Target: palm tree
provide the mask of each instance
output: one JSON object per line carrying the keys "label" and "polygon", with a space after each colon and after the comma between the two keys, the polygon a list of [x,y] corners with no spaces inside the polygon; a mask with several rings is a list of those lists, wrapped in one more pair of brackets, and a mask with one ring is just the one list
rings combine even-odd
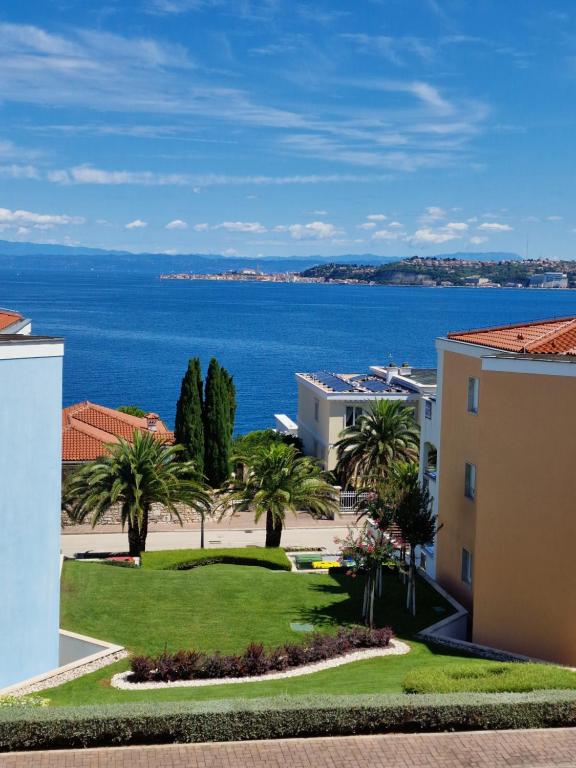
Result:
{"label": "palm tree", "polygon": [[122,526],[127,525],[130,555],[137,556],[145,550],[149,515],[152,504],[159,503],[181,523],[180,514],[176,505],[182,503],[196,510],[203,517],[210,508],[210,500],[203,482],[198,476],[192,462],[181,462],[176,460],[181,447],[163,444],[151,433],[135,430],[131,442],[121,438],[117,444],[108,446],[106,455],[84,465],[68,479],[64,489],[64,505],[74,522],[82,522],[89,516],[93,528],[112,505],[120,504]]}
{"label": "palm tree", "polygon": [[282,443],[265,444],[243,456],[234,457],[234,462],[244,466],[245,470],[241,476],[232,478],[223,489],[223,506],[234,511],[254,511],[256,524],[264,514],[266,518],[266,547],[280,547],[281,536],[287,511],[295,514],[300,510],[306,510],[317,516],[329,516],[339,511],[338,491],[329,483],[317,464],[311,458],[300,455],[294,446]]}
{"label": "palm tree", "polygon": [[419,431],[411,409],[402,402],[380,399],[372,403],[368,412],[359,418],[356,424],[345,429],[337,443],[337,473],[343,480],[347,484],[376,488],[386,479],[392,465],[397,461],[410,462],[417,461],[419,445]]}

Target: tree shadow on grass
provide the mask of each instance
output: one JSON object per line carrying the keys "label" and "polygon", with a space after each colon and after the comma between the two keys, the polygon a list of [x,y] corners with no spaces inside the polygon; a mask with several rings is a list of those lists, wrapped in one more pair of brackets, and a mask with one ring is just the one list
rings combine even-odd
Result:
{"label": "tree shadow on grass", "polygon": [[[376,598],[374,618],[376,627],[391,626],[397,635],[408,638],[452,613],[453,609],[429,584],[419,577],[417,583],[417,613],[414,618],[407,612],[405,606],[406,588],[395,571],[384,569],[382,597]],[[357,624],[362,622],[361,613],[365,581],[365,577],[359,574],[356,578],[346,575],[346,571],[333,569],[330,574],[333,583],[319,582],[311,587],[314,590],[327,596],[323,604],[312,608],[303,608],[299,613],[299,620],[324,628],[331,626]],[[344,599],[330,601],[329,596],[344,595]]]}

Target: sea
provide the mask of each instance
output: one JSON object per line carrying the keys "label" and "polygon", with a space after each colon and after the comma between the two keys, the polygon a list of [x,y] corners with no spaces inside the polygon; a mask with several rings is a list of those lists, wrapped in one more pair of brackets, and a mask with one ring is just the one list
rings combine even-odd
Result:
{"label": "sea", "polygon": [[435,339],[449,331],[576,314],[576,292],[559,290],[436,288],[161,280],[165,265],[162,255],[139,262],[138,257],[0,257],[0,306],[15,309],[33,320],[33,333],[65,338],[63,405],[88,400],[112,407],[133,404],[158,413],[172,426],[180,385],[189,358],[199,356],[205,368],[213,355],[233,374],[237,389],[237,433],[274,426],[274,413],[296,417],[297,403],[296,372],[324,370],[335,372],[364,372],[371,365],[394,361],[420,367],[435,367]]}

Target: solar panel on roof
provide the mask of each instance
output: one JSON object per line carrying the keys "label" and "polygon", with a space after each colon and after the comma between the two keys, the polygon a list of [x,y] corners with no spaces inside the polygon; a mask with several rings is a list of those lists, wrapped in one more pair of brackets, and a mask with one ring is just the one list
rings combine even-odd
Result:
{"label": "solar panel on roof", "polygon": [[381,380],[367,380],[362,382],[362,386],[368,390],[368,391],[376,393],[389,391],[391,388],[385,381]]}
{"label": "solar panel on roof", "polygon": [[339,393],[350,392],[356,391],[354,387],[350,383],[331,373],[320,371],[312,374],[315,379],[320,383]]}

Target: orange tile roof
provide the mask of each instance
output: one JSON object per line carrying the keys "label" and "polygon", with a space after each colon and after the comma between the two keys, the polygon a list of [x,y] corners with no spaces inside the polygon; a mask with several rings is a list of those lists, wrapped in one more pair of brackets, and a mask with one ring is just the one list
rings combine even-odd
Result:
{"label": "orange tile roof", "polygon": [[534,354],[545,354],[576,355],[576,317],[567,317],[548,320],[458,332],[448,333],[449,339],[515,353]]}
{"label": "orange tile roof", "polygon": [[[137,417],[86,401],[65,408],[62,413],[63,427],[62,445],[63,453],[63,461],[83,462],[98,458],[106,452],[106,446],[118,442],[118,437],[130,440],[135,429],[148,432],[147,418]],[[173,433],[168,430],[163,422],[158,418],[154,435],[163,442],[172,443],[174,439]]]}
{"label": "orange tile roof", "polygon": [[0,311],[0,330],[7,328],[13,324],[19,321],[23,320],[23,316],[18,313],[14,311],[2,309]]}

